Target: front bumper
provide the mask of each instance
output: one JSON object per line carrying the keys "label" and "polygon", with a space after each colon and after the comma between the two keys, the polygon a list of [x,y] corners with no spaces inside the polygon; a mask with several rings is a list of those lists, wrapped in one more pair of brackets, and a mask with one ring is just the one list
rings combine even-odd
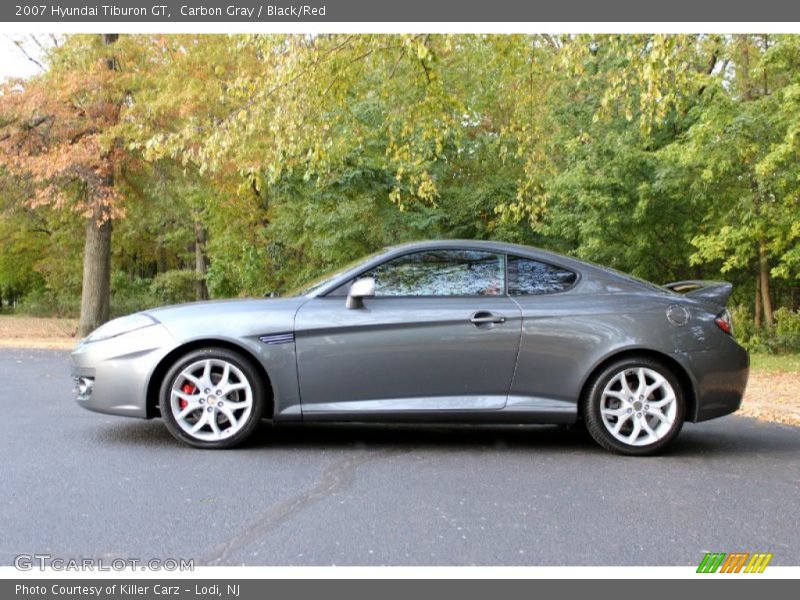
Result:
{"label": "front bumper", "polygon": [[160,323],[108,339],[90,343],[80,342],[70,354],[71,374],[76,383],[76,399],[79,405],[94,412],[147,418],[147,385],[154,369],[175,343],[174,339]]}
{"label": "front bumper", "polygon": [[749,354],[733,338],[726,336],[718,348],[712,350],[679,354],[676,358],[685,366],[693,381],[696,399],[694,414],[687,414],[687,421],[700,422],[730,414],[740,409],[749,376]]}

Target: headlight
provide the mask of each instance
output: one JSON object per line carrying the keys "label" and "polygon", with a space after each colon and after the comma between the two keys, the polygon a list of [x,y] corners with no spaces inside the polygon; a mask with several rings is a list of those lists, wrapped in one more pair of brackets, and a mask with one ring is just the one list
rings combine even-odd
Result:
{"label": "headlight", "polygon": [[118,318],[110,321],[95,330],[86,337],[84,342],[94,342],[110,338],[136,330],[154,325],[159,323],[156,319],[146,314],[140,313]]}

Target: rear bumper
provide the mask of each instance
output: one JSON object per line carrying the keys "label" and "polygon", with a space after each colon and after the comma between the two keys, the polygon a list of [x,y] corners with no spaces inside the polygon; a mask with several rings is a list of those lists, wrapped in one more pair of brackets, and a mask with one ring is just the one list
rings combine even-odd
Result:
{"label": "rear bumper", "polygon": [[731,414],[740,408],[747,384],[749,373],[749,356],[746,350],[737,344],[733,338],[726,337],[716,350],[678,354],[676,358],[685,366],[692,380],[696,400],[693,414],[687,414],[687,421],[699,422]]}

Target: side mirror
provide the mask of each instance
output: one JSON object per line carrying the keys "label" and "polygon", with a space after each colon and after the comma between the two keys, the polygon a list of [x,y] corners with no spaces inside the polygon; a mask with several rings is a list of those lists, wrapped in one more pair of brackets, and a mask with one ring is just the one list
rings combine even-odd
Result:
{"label": "side mirror", "polygon": [[363,298],[367,297],[371,297],[375,295],[375,280],[371,276],[356,280],[352,285],[349,290],[346,302],[346,308],[353,309],[363,308]]}

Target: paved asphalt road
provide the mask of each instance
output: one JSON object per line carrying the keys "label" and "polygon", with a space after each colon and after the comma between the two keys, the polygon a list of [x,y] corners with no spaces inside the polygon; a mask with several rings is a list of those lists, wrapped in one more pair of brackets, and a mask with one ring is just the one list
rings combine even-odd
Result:
{"label": "paved asphalt road", "polygon": [[696,565],[705,551],[773,551],[775,565],[800,565],[800,429],[735,416],[686,428],[669,456],[642,459],[618,457],[604,452],[583,434],[547,427],[467,427],[297,426],[273,429],[265,425],[256,442],[241,450],[200,452],[175,443],[159,420],[143,421],[88,413],[73,403],[66,352],[0,349],[3,421],[0,502],[0,564],[12,564],[15,554],[48,552],[57,557],[194,558],[197,564],[304,565],[552,565]]}

